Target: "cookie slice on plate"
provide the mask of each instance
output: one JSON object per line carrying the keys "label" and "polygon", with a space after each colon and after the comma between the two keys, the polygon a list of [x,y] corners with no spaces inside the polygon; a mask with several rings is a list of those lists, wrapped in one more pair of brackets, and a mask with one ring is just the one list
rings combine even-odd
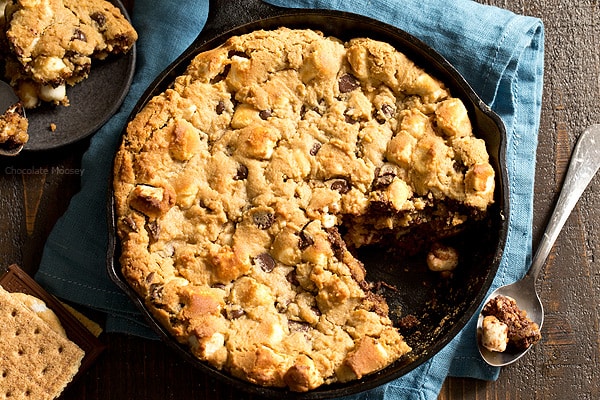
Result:
{"label": "cookie slice on plate", "polygon": [[73,85],[87,78],[91,68],[92,59],[104,59],[110,54],[121,54],[129,51],[137,39],[137,32],[117,7],[105,0],[16,0],[7,5],[5,11],[5,20],[6,40],[10,55],[6,62],[6,74],[27,108],[36,107],[42,100],[67,106],[66,85]]}

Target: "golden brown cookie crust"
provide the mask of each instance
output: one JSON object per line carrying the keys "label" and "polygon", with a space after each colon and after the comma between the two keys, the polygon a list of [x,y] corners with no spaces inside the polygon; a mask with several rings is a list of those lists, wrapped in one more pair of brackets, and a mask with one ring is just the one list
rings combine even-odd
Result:
{"label": "golden brown cookie crust", "polygon": [[[466,109],[460,100],[453,98],[443,84],[419,68],[389,44],[360,38],[345,43],[314,31],[280,28],[231,38],[221,47],[198,55],[170,89],[152,99],[130,123],[114,164],[114,187],[124,275],[164,326],[200,359],[241,378],[260,385],[286,387],[303,392],[332,382],[353,380],[383,368],[411,350],[388,316],[386,300],[371,291],[363,265],[348,250],[375,242],[375,232],[390,233],[432,221],[424,217],[448,204],[461,204],[460,211],[450,210],[433,222],[452,232],[474,215],[484,212],[493,199],[494,175],[483,141],[473,136]],[[344,223],[349,234],[342,238],[339,228]]]}

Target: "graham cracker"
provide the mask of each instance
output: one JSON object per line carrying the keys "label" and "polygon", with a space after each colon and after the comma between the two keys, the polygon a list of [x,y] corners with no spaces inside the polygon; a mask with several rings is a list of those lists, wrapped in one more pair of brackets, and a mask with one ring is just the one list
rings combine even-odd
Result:
{"label": "graham cracker", "polygon": [[4,288],[0,286],[0,399],[50,400],[58,397],[65,387],[73,378],[78,371],[85,353],[74,343],[55,331],[34,312],[9,294]]}
{"label": "graham cracker", "polygon": [[58,317],[52,310],[48,308],[45,302],[34,296],[29,294],[18,292],[12,292],[11,296],[26,306],[33,311],[56,332],[61,334],[62,337],[67,337],[66,333]]}

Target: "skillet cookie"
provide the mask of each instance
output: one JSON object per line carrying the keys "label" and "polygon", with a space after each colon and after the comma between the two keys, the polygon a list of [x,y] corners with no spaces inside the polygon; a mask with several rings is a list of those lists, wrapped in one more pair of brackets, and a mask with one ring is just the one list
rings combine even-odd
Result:
{"label": "skillet cookie", "polygon": [[411,351],[399,329],[392,324],[386,299],[376,293],[364,267],[352,251],[363,246],[393,246],[411,251],[458,232],[471,221],[483,217],[494,196],[494,175],[483,140],[474,137],[466,107],[440,83],[389,44],[361,37],[344,42],[311,30],[281,28],[233,37],[221,46],[198,55],[168,89],[155,97],[130,121],[114,162],[114,189],[118,232],[122,247],[120,259],[123,275],[170,334],[201,360],[233,376],[262,386],[285,387],[302,393],[333,382],[347,382],[382,369]]}

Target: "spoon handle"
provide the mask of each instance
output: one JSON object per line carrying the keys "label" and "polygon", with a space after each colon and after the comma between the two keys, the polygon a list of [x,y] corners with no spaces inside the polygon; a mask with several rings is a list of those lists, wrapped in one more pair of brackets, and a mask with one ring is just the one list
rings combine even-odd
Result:
{"label": "spoon handle", "polygon": [[582,194],[600,166],[600,125],[596,124],[589,127],[581,134],[573,151],[566,176],[559,197],[548,225],[536,252],[528,274],[535,281],[547,257],[565,222]]}

